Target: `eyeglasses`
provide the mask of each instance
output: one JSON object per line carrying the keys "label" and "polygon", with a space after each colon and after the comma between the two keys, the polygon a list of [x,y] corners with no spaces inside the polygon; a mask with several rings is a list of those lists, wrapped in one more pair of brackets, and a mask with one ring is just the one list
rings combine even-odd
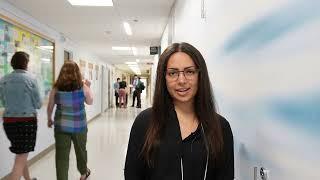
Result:
{"label": "eyeglasses", "polygon": [[176,69],[170,69],[166,70],[166,76],[167,80],[172,81],[177,81],[179,77],[181,72],[183,73],[184,77],[188,80],[193,80],[198,74],[200,70],[201,69],[193,68],[187,68],[185,69],[181,71],[180,71]]}

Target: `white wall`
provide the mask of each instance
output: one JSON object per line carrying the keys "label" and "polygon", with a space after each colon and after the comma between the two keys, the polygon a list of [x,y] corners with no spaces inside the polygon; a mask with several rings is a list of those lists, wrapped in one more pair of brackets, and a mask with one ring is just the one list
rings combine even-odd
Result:
{"label": "white wall", "polygon": [[114,92],[113,87],[113,73],[114,67],[110,65],[106,65],[105,67],[104,65],[103,80],[104,81],[103,84],[102,91],[103,95],[102,99],[103,99],[102,107],[102,111],[104,111],[107,109],[112,107],[111,104],[112,106],[111,102],[113,101]]}
{"label": "white wall", "polygon": [[[79,62],[79,59],[84,59],[95,64],[102,65],[108,65],[103,60],[95,56],[88,52],[83,48],[79,47],[67,38],[66,37],[66,41],[62,41],[60,33],[42,23],[20,10],[5,2],[0,1],[0,14],[1,14],[22,24],[33,30],[42,34],[50,38],[54,39],[55,43],[55,76],[56,78],[64,61],[64,49],[66,49],[73,52],[73,56],[75,61]],[[53,129],[48,129],[46,126],[47,119],[46,116],[46,108],[44,105],[39,112],[38,121],[38,131],[37,142],[35,152],[30,153],[29,159],[33,157],[54,143],[53,133]],[[7,175],[10,171],[13,164],[14,155],[8,151],[9,143],[3,131],[3,129],[1,126],[0,131],[0,177]],[[92,106],[87,106],[87,115],[88,119],[89,119],[97,115],[101,112],[101,81],[93,81],[92,84],[92,89],[94,92],[94,102]],[[99,79],[101,80],[101,66],[100,68]]]}
{"label": "white wall", "polygon": [[159,58],[159,55],[155,55],[154,57],[153,64],[151,69],[151,73],[150,78],[151,78],[150,82],[151,88],[150,87],[151,91],[151,104],[153,103],[153,99],[155,88],[156,75]]}
{"label": "white wall", "polygon": [[165,29],[162,35],[161,42],[161,53],[166,49],[169,44],[169,24],[168,24]]}
{"label": "white wall", "polygon": [[320,165],[320,158],[318,154],[320,150],[319,132],[320,124],[320,113],[319,109],[320,101],[320,81],[318,68],[320,64],[318,59],[319,55],[320,6],[319,2],[308,0],[265,0],[261,1],[243,0],[236,1],[214,0],[205,0],[206,18],[201,19],[201,0],[177,0],[172,15],[174,25],[172,31],[174,43],[183,41],[191,43],[201,51],[205,58],[218,103],[220,113],[226,117],[231,124],[235,138],[235,148],[236,178],[242,180],[253,179],[253,166],[264,166],[270,170],[270,179],[276,180],[291,179],[297,180],[306,179],[320,179],[318,172]]}

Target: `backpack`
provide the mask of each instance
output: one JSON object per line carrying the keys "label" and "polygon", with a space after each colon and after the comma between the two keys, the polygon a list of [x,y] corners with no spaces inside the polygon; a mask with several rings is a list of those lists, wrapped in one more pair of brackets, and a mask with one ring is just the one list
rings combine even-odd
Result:
{"label": "backpack", "polygon": [[137,89],[141,90],[141,91],[145,89],[145,86],[143,82],[138,82],[140,83],[136,86],[138,86]]}
{"label": "backpack", "polygon": [[142,90],[146,89],[145,88],[143,81],[140,85],[140,89]]}

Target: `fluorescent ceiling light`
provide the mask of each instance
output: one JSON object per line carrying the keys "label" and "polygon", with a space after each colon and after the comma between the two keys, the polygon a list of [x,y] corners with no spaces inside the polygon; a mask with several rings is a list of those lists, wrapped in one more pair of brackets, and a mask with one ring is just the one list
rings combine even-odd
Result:
{"label": "fluorescent ceiling light", "polygon": [[113,6],[113,4],[112,0],[68,0],[71,5],[76,6]]}
{"label": "fluorescent ceiling light", "polygon": [[140,72],[140,69],[133,68],[129,68],[133,71],[136,72]]}
{"label": "fluorescent ceiling light", "polygon": [[124,63],[130,65],[131,64],[135,64],[136,66],[137,62],[132,62],[128,61]]}
{"label": "fluorescent ceiling light", "polygon": [[131,47],[122,47],[114,46],[113,45],[112,50],[131,50]]}
{"label": "fluorescent ceiling light", "polygon": [[137,56],[137,48],[136,47],[132,47],[133,55],[136,56]]}
{"label": "fluorescent ceiling light", "polygon": [[139,67],[137,63],[138,62],[126,62],[126,63],[130,69],[135,73],[133,74],[141,75],[141,72]]}
{"label": "fluorescent ceiling light", "polygon": [[138,64],[128,64],[128,66],[133,67],[139,67]]}
{"label": "fluorescent ceiling light", "polygon": [[136,59],[137,64],[139,62],[141,61],[138,59]]}
{"label": "fluorescent ceiling light", "polygon": [[131,36],[132,35],[132,31],[130,26],[129,23],[125,22],[123,23],[125,31],[127,34],[127,35]]}

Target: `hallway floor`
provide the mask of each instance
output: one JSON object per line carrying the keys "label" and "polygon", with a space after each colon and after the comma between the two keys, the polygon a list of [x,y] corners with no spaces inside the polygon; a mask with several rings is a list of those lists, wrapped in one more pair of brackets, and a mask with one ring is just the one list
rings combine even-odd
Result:
{"label": "hallway floor", "polygon": [[[135,117],[144,109],[140,109],[133,107],[129,107],[125,109],[110,109],[89,123],[88,128],[88,140],[87,144],[88,156],[88,166],[91,170],[91,175],[89,179],[94,180],[123,180],[123,171],[127,146],[130,130]],[[52,151],[45,156],[30,167],[31,174],[39,180],[56,180],[55,169],[55,151]],[[70,153],[69,176],[69,180],[74,180],[79,179],[80,175],[77,170],[74,149],[72,148]]]}

